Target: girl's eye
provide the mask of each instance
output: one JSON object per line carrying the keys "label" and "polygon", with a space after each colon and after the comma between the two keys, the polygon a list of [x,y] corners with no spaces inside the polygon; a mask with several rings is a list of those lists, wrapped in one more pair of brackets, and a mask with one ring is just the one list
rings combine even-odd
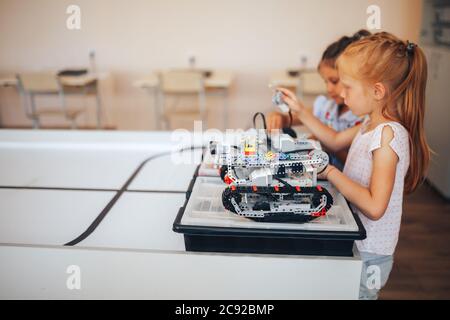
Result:
{"label": "girl's eye", "polygon": [[330,82],[335,85],[340,81],[336,79],[330,79]]}

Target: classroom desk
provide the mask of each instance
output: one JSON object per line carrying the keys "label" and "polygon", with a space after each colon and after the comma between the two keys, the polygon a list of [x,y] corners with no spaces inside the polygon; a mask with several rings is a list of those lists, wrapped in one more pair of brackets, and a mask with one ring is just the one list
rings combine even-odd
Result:
{"label": "classroom desk", "polygon": [[[355,257],[323,257],[284,255],[206,253],[185,252],[183,235],[172,231],[172,225],[179,208],[184,203],[188,186],[201,155],[201,150],[185,151],[192,159],[192,163],[172,164],[168,155],[146,163],[124,190],[124,185],[143,161],[149,157],[176,148],[169,132],[133,132],[0,130],[0,299],[118,299],[122,298],[153,299],[357,299],[362,263],[355,248]],[[93,232],[82,241],[72,246],[63,246],[84,232],[100,213],[107,209],[107,213]],[[78,266],[81,273],[81,290],[69,290],[66,284],[70,276],[70,266]]]}
{"label": "classroom desk", "polygon": [[[223,70],[211,70],[209,76],[205,77],[205,87],[207,95],[212,95],[217,94],[223,98],[223,104],[222,108],[223,112],[223,125],[225,130],[228,126],[228,95],[234,79],[234,75],[231,71]],[[158,74],[162,71],[156,71],[143,78],[138,80],[133,83],[133,86],[147,90],[153,98],[154,103],[155,125],[156,129],[161,129],[160,122],[162,112],[162,107],[159,98],[159,78]]]}
{"label": "classroom desk", "polygon": [[17,85],[17,79],[12,77],[6,78],[0,78],[0,87],[12,87]]}
{"label": "classroom desk", "polygon": [[[59,79],[63,87],[65,95],[80,94],[86,96],[90,92],[95,93],[96,103],[96,121],[97,129],[100,129],[102,125],[102,108],[101,97],[99,92],[98,83],[99,80],[108,77],[108,73],[101,73],[97,74],[91,73],[86,73],[88,74],[73,76],[60,76]],[[11,77],[7,77],[3,78],[0,78],[0,87],[7,87],[18,86],[18,82],[17,78]]]}

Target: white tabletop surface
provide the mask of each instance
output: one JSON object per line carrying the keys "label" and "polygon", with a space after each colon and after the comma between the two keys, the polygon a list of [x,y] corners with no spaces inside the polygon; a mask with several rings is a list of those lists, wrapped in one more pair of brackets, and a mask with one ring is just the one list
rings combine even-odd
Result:
{"label": "white tabletop surface", "polygon": [[[43,245],[62,245],[72,240],[84,232],[144,160],[150,157],[175,148],[169,132],[151,133],[142,132],[50,131],[0,130],[0,243]],[[174,164],[170,154],[146,163],[127,190],[119,199],[96,230],[78,246],[94,246],[139,249],[184,250],[183,236],[173,232],[171,226],[180,206],[184,204],[185,194],[201,156],[201,150],[182,152],[191,158],[192,163]]]}
{"label": "white tabletop surface", "polygon": [[172,166],[172,159],[170,155],[157,158],[146,164],[138,175],[130,185],[128,189],[131,190],[147,190],[170,191],[177,191],[184,192],[188,189],[190,182],[197,167],[201,160],[201,150],[190,152],[186,152],[186,156],[192,159],[192,163],[180,163]]}
{"label": "white tabletop surface", "polygon": [[[170,299],[353,299],[358,297],[362,261],[358,257],[317,257],[185,252],[183,235],[172,231],[172,224],[186,197],[185,191],[195,169],[195,164],[174,164],[168,156],[146,164],[128,189],[123,192],[94,231],[86,238],[74,246],[62,246],[83,233],[118,193],[117,189],[122,187],[137,167],[149,156],[175,149],[169,132],[64,131],[0,130],[0,299],[22,298],[29,299],[98,299],[117,298]],[[79,266],[82,276],[81,290],[68,290],[67,282],[73,277],[68,270],[69,266]],[[198,160],[198,154],[192,158]]]}
{"label": "white tabletop surface", "polygon": [[114,192],[97,192],[46,190],[30,190],[0,189],[0,243],[5,244],[55,245],[62,245],[78,237],[92,222],[113,196]]}
{"label": "white tabletop surface", "polygon": [[179,209],[183,204],[185,200],[185,194],[152,193],[126,192],[108,214],[93,234],[79,244],[78,246],[114,248],[125,249],[143,249],[173,251],[185,251],[184,240],[183,235],[172,231],[172,224]]}
{"label": "white tabletop surface", "polygon": [[34,148],[1,148],[0,167],[0,180],[2,186],[50,187],[69,188],[86,188],[119,189],[142,160],[155,152],[134,152],[124,153],[107,150],[97,150],[80,147],[71,149],[61,149],[57,147],[48,147],[44,149]]}

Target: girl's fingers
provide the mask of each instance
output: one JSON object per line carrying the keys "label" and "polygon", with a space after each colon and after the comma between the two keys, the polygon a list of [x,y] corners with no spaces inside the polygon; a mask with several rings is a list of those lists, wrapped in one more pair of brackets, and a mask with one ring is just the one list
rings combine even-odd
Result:
{"label": "girl's fingers", "polygon": [[297,101],[285,96],[284,98],[283,96],[283,101],[289,106],[291,110],[296,111],[300,111],[301,108]]}
{"label": "girl's fingers", "polygon": [[281,128],[282,124],[282,115],[281,115],[277,113],[273,113],[268,116],[267,126],[268,130],[279,129]]}
{"label": "girl's fingers", "polygon": [[297,99],[296,95],[291,91],[287,89],[279,87],[278,89],[277,87],[277,90],[282,92],[285,96],[287,96],[292,99],[295,100]]}
{"label": "girl's fingers", "polygon": [[274,120],[273,121],[273,116],[271,115],[270,114],[267,120],[267,129],[271,130],[272,126],[273,126],[272,124]]}
{"label": "girl's fingers", "polygon": [[272,126],[272,122],[273,120],[272,119],[268,119],[267,124],[267,129],[270,130],[271,130]]}
{"label": "girl's fingers", "polygon": [[276,117],[278,118],[274,119],[274,124],[272,129],[280,129],[282,126],[282,122],[281,117]]}
{"label": "girl's fingers", "polygon": [[268,130],[278,129],[277,128],[277,127],[279,124],[279,122],[277,118],[276,117],[272,117],[272,118],[269,123],[268,126]]}

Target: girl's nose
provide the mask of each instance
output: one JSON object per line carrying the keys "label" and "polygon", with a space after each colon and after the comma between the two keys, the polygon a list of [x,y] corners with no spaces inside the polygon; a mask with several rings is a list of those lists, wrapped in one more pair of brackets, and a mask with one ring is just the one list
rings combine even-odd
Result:
{"label": "girl's nose", "polygon": [[346,95],[345,97],[345,90],[343,90],[340,92],[340,96],[345,99]]}
{"label": "girl's nose", "polygon": [[328,83],[327,86],[327,90],[328,94],[329,94],[333,93],[334,89],[334,86],[332,84]]}

